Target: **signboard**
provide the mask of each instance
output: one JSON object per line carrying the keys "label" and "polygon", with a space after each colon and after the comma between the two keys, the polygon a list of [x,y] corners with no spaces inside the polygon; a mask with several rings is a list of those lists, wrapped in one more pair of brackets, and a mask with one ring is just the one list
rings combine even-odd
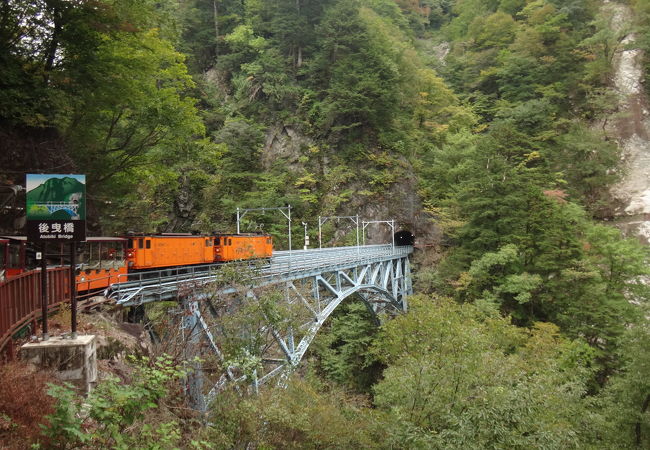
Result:
{"label": "signboard", "polygon": [[31,242],[65,242],[86,241],[86,208],[85,175],[63,174],[26,174],[26,203],[27,237]]}

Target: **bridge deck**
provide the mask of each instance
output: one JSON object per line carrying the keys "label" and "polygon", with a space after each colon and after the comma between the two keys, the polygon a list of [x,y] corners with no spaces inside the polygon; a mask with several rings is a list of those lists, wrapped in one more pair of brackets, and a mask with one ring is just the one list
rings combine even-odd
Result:
{"label": "bridge deck", "polygon": [[[390,245],[370,245],[366,246],[300,250],[275,252],[270,262],[260,263],[255,262],[250,265],[250,282],[257,286],[261,286],[308,277],[324,272],[349,268],[375,262],[402,258],[413,252],[413,248],[409,246],[394,247]],[[179,288],[192,283],[197,287],[217,281],[224,265],[219,265],[205,265],[163,270],[122,276],[124,281],[112,286],[109,295],[119,304],[126,306],[135,305],[154,301],[169,300],[177,297]]]}

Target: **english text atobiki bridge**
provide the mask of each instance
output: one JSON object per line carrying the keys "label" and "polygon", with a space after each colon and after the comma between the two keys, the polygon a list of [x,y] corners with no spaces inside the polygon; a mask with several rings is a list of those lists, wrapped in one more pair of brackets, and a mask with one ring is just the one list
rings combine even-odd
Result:
{"label": "english text atobiki bridge", "polygon": [[[238,286],[218,283],[223,266],[198,266],[144,273],[136,276],[130,275],[128,281],[114,285],[109,296],[122,306],[135,306],[150,302],[174,300],[180,299],[185,309],[183,324],[189,343],[197,343],[202,338],[223,363],[224,357],[214,334],[208,325],[211,318],[202,316],[200,304],[201,300],[220,296],[255,298],[264,288],[283,293],[283,300],[293,308],[302,309],[304,320],[300,323],[284,328],[268,324],[259,332],[271,334],[276,345],[270,346],[262,351],[261,364],[248,378],[256,388],[278,375],[285,376],[298,365],[316,334],[330,315],[347,298],[355,294],[361,299],[378,322],[382,313],[393,313],[407,310],[407,297],[412,291],[409,257],[413,250],[412,246],[371,245],[308,250],[275,252],[270,262],[251,272],[251,276]],[[246,378],[237,367],[230,366],[220,380],[203,390],[203,376],[194,377],[193,402],[201,409],[204,405],[203,392],[207,392],[209,400],[229,381],[237,381]]]}

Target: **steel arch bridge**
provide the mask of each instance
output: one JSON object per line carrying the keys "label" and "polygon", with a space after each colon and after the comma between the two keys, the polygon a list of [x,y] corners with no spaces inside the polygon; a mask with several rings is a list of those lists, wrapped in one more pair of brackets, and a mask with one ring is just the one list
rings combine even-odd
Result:
{"label": "steel arch bridge", "polygon": [[[228,365],[224,375],[205,388],[206,381],[197,365],[190,384],[190,395],[194,406],[201,410],[228,382],[249,380],[255,389],[279,376],[280,383],[297,367],[318,332],[333,312],[345,299],[355,295],[361,299],[378,324],[384,314],[389,315],[407,311],[407,297],[413,293],[409,257],[413,250],[410,246],[375,245],[367,246],[276,252],[268,265],[253,271],[254,275],[239,285],[220,285],[218,281],[224,266],[203,266],[146,273],[113,286],[110,295],[119,305],[134,306],[156,301],[179,300],[184,308],[182,325],[187,346],[198,349],[202,340],[219,361]],[[215,309],[200,307],[216,297],[244,298],[255,301],[268,289],[282,293],[282,298],[300,318],[289,326],[279,326],[270,320],[257,331],[269,336],[271,344],[262,349],[256,369],[246,375],[239,368],[226,362],[213,326],[208,324],[215,319],[205,312]],[[190,351],[186,356],[191,359],[198,353]]]}

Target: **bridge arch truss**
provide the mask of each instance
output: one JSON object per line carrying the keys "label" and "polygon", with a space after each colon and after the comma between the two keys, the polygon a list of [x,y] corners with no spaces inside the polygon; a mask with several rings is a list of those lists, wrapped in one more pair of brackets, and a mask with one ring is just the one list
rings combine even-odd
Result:
{"label": "bridge arch truss", "polygon": [[[320,251],[295,252],[291,255],[281,254],[273,260],[267,273],[243,286],[213,289],[214,279],[207,275],[198,276],[176,283],[174,289],[163,290],[165,283],[157,283],[156,289],[132,286],[124,290],[122,304],[131,305],[168,298],[173,294],[181,300],[184,310],[182,324],[187,346],[211,353],[227,368],[218,380],[208,380],[197,367],[189,383],[192,402],[197,409],[203,410],[211,399],[230,382],[250,382],[255,389],[274,380],[280,383],[298,366],[319,331],[337,307],[347,299],[356,295],[364,302],[378,325],[383,317],[403,313],[408,309],[407,297],[413,293],[409,257],[412,247],[373,246],[373,250],[349,248],[342,252]],[[240,302],[258,299],[270,291],[282,294],[282,300],[296,314],[290,325],[275,324],[270,319],[257,331],[269,337],[267,345],[260,349],[257,368],[248,373],[226,361],[214,326],[218,327],[218,320],[206,305],[212,299],[220,297],[238,298]],[[315,256],[314,263],[309,263],[309,255]],[[188,359],[200,354],[189,352]]]}

